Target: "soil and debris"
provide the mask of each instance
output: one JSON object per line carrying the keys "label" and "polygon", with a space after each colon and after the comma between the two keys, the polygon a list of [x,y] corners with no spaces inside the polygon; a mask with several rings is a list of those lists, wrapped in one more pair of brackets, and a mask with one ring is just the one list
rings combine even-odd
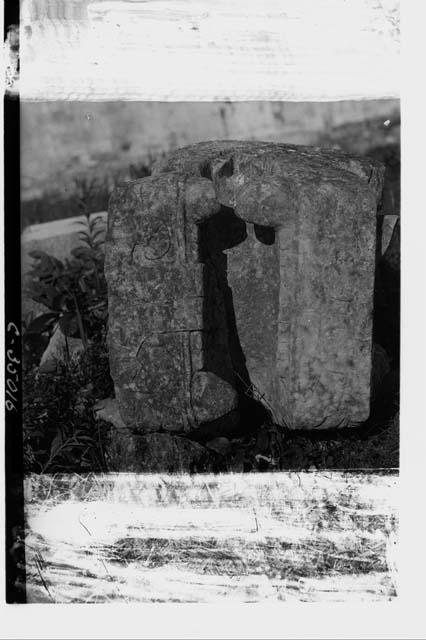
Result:
{"label": "soil and debris", "polygon": [[397,415],[378,426],[329,432],[292,431],[274,426],[266,426],[260,429],[256,436],[232,440],[220,437],[206,444],[212,455],[206,466],[211,466],[216,471],[232,471],[236,472],[300,470],[313,471],[328,469],[361,470],[394,469],[399,467],[399,415]]}

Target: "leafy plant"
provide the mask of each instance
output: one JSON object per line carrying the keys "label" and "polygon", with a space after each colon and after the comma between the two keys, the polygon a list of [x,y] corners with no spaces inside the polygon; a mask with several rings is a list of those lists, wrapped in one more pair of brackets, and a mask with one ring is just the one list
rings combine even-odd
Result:
{"label": "leafy plant", "polygon": [[22,339],[23,361],[30,366],[38,364],[47,346],[48,346],[50,334],[44,322],[43,327],[39,330],[38,324],[35,320],[34,313],[32,312],[22,319]]}
{"label": "leafy plant", "polygon": [[85,221],[76,223],[84,227],[79,233],[82,244],[71,251],[71,257],[63,261],[43,251],[33,251],[29,254],[35,261],[29,274],[30,278],[28,295],[35,301],[47,307],[48,311],[31,320],[25,328],[26,341],[36,341],[36,336],[51,334],[57,324],[66,337],[80,337],[86,350],[90,338],[100,331],[107,319],[107,287],[103,269],[104,263],[104,253],[102,247],[104,240],[105,228],[103,219],[99,216],[93,217],[85,212]]}
{"label": "leafy plant", "polygon": [[114,186],[114,180],[111,180],[111,177],[106,176],[102,179],[96,177],[92,178],[82,177],[74,179],[75,188],[72,198],[76,204],[80,214],[87,216],[89,212],[103,211],[106,207],[112,190]]}
{"label": "leafy plant", "polygon": [[[95,419],[93,407],[98,400],[113,395],[113,385],[110,375],[106,339],[107,309],[107,288],[104,273],[104,244],[105,226],[103,218],[89,214],[93,206],[93,194],[97,186],[96,181],[83,180],[78,182],[76,199],[84,219],[79,224],[80,244],[72,250],[70,256],[62,260],[42,251],[33,251],[30,255],[35,259],[29,275],[28,296],[46,307],[46,312],[36,316],[27,316],[23,322],[24,363],[23,392],[24,458],[26,471],[45,472],[95,471],[106,469],[103,441],[110,425]],[[80,337],[84,346],[84,352],[73,359],[68,352],[67,361],[48,373],[42,373],[37,366],[55,328],[60,328],[66,339]]]}

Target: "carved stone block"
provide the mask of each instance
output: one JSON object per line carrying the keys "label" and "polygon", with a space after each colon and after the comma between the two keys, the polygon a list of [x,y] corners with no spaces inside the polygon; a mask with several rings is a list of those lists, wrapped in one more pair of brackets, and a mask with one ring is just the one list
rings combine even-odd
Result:
{"label": "carved stone block", "polygon": [[193,432],[217,423],[224,433],[239,421],[263,420],[268,412],[276,423],[293,428],[329,428],[365,421],[369,413],[372,340],[372,322],[377,206],[383,185],[383,172],[379,163],[329,150],[254,142],[208,142],[175,151],[156,165],[153,175],[117,188],[111,199],[106,250],[106,274],[109,291],[109,342],[111,369],[122,418],[127,425],[137,431]]}

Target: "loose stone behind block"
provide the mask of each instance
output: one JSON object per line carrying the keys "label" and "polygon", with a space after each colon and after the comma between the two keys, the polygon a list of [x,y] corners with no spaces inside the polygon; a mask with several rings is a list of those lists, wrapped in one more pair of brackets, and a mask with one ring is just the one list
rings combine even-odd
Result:
{"label": "loose stone behind block", "polygon": [[195,432],[207,425],[217,424],[225,432],[241,420],[246,420],[262,405],[277,423],[293,428],[324,428],[350,425],[367,419],[369,412],[372,339],[372,319],[377,206],[383,183],[383,171],[378,163],[327,150],[254,142],[209,142],[178,150],[157,164],[152,176],[117,188],[110,202],[106,253],[106,273],[109,290],[109,341],[111,368],[123,422],[137,431]]}

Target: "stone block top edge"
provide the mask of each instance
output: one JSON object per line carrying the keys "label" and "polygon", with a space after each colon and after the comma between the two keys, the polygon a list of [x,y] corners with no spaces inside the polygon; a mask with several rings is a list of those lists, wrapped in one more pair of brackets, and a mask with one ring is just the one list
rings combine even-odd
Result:
{"label": "stone block top edge", "polygon": [[110,197],[107,242],[114,237],[133,237],[141,223],[140,216],[147,218],[165,215],[165,209],[186,206],[186,212],[194,222],[200,222],[213,214],[219,204],[236,209],[236,213],[248,222],[279,228],[282,223],[282,211],[296,210],[301,199],[316,201],[320,192],[326,198],[335,193],[339,202],[359,202],[361,207],[375,216],[382,193],[384,178],[384,166],[377,160],[351,155],[335,150],[267,142],[239,141],[208,141],[177,149],[155,163],[152,175],[119,185]]}
{"label": "stone block top edge", "polygon": [[211,140],[180,148],[169,153],[154,164],[153,175],[174,172],[205,177],[212,179],[212,174],[219,165],[223,165],[223,175],[229,174],[236,168],[246,168],[251,164],[251,171],[263,171],[266,175],[276,173],[298,182],[337,180],[344,179],[367,185],[375,194],[377,200],[379,200],[383,189],[384,165],[376,159],[350,154],[337,150],[322,147],[255,141],[221,140]]}

